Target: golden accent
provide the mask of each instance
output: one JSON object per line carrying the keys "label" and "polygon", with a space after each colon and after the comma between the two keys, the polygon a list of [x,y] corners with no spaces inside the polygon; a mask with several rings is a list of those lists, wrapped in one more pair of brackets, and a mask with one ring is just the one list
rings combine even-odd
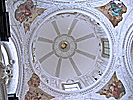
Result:
{"label": "golden accent", "polygon": [[67,45],[66,43],[62,43],[61,46],[62,49],[64,49],[68,46]]}

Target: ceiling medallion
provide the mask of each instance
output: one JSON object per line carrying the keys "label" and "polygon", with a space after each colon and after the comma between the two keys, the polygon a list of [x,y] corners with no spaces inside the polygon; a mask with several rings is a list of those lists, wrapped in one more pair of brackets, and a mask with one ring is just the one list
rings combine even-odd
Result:
{"label": "ceiling medallion", "polygon": [[68,34],[62,34],[62,35],[55,38],[53,45],[53,50],[56,56],[59,57],[66,59],[66,58],[71,57],[73,56],[77,47],[77,45],[74,38],[71,36],[66,35]]}

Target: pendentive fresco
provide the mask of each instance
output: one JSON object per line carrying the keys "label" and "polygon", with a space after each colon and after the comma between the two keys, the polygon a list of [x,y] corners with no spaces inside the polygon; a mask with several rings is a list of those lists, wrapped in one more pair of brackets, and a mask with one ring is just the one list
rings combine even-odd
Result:
{"label": "pendentive fresco", "polygon": [[123,95],[127,94],[126,93],[125,89],[121,81],[119,80],[118,79],[116,73],[117,72],[115,72],[112,77],[110,81],[106,84],[106,86],[101,89],[101,90],[96,93],[99,93],[101,95],[105,95],[107,99],[108,98],[113,97],[116,99],[120,99]]}
{"label": "pendentive fresco", "polygon": [[32,76],[28,82],[29,88],[29,90],[25,96],[25,100],[49,100],[53,98],[54,98],[54,97],[48,94],[43,91],[38,87],[40,84],[40,80],[39,76],[34,73],[33,72]]}
{"label": "pendentive fresco", "polygon": [[96,7],[96,9],[98,9],[100,11],[110,20],[114,27],[117,26],[118,26],[118,24],[121,20],[122,22],[123,16],[122,18],[123,13],[126,13],[127,12],[127,8],[122,1],[118,0],[114,1],[111,1],[105,5],[104,6]]}
{"label": "pendentive fresco", "polygon": [[23,23],[23,25],[25,33],[28,31],[30,31],[30,26],[36,17],[40,15],[45,11],[43,10],[47,10],[43,8],[37,8],[36,5],[35,6],[32,0],[27,0],[27,1],[19,6],[17,10],[16,8],[15,15],[16,20],[20,22],[21,23]]}

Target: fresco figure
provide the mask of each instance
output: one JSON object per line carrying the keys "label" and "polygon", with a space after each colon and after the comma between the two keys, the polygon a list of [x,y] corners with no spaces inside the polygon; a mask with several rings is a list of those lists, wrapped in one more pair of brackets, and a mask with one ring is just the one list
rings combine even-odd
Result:
{"label": "fresco figure", "polygon": [[123,17],[122,18],[122,14],[127,12],[127,8],[124,4],[124,3],[119,0],[114,0],[112,1],[111,1],[105,5],[104,6],[96,7],[96,9],[98,9],[100,11],[110,20],[114,27],[117,26],[120,21],[122,21]]}
{"label": "fresco figure", "polygon": [[38,87],[40,84],[40,80],[39,76],[34,73],[33,72],[32,76],[28,82],[29,87],[29,91],[27,91],[27,94],[25,96],[25,100],[49,100],[53,98],[54,98],[54,97],[46,93],[42,90],[39,88]]}
{"label": "fresco figure", "polygon": [[27,1],[19,6],[17,10],[16,8],[15,15],[16,20],[20,22],[21,23],[23,23],[25,33],[28,31],[30,31],[30,26],[36,17],[41,15],[44,11],[45,10],[47,9],[41,8],[36,8],[36,7],[33,2],[32,0],[27,0]]}
{"label": "fresco figure", "polygon": [[121,81],[117,79],[116,72],[115,72],[112,77],[110,81],[106,84],[106,86],[101,89],[101,90],[96,93],[99,93],[101,95],[105,95],[107,99],[108,98],[113,97],[116,99],[119,99],[124,95],[126,94],[125,89]]}
{"label": "fresco figure", "polygon": [[111,8],[108,9],[108,11],[112,10],[112,15],[115,16],[120,16],[121,14],[122,8],[117,7],[115,4],[111,3],[110,2]]}

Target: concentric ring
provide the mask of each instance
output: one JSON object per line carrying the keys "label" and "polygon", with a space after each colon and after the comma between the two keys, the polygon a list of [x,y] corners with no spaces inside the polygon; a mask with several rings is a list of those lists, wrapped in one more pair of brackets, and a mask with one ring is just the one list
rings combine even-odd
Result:
{"label": "concentric ring", "polygon": [[77,50],[77,45],[74,38],[73,37],[66,34],[62,34],[61,36],[57,36],[54,40],[53,46],[53,50],[55,54],[57,57],[61,57],[65,59],[70,57],[74,55],[75,53],[76,48]]}

